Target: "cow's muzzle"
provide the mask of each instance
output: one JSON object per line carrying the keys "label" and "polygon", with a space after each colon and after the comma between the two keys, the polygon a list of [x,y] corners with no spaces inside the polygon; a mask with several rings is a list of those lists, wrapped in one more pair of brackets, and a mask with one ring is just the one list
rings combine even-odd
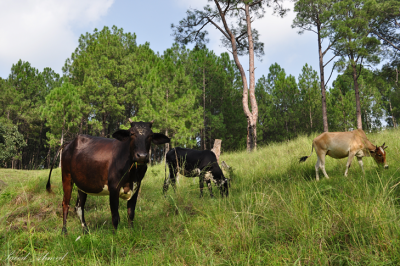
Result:
{"label": "cow's muzzle", "polygon": [[384,169],[388,169],[389,167],[390,166],[386,165],[385,164]]}
{"label": "cow's muzzle", "polygon": [[148,153],[136,153],[135,158],[137,162],[141,164],[146,163],[148,163],[149,159]]}

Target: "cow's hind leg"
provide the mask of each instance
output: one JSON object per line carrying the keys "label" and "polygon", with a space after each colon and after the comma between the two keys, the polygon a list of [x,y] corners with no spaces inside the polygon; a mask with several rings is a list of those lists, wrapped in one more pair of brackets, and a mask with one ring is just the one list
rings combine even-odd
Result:
{"label": "cow's hind leg", "polygon": [[72,193],[73,183],[70,173],[64,173],[63,171],[62,176],[63,189],[64,193],[62,205],[63,209],[63,225],[62,232],[63,234],[67,234],[66,224],[68,213],[71,196]]}
{"label": "cow's hind leg", "polygon": [[319,181],[319,175],[320,161],[319,157],[318,157],[315,167],[316,176],[316,180]]}
{"label": "cow's hind leg", "polygon": [[141,182],[137,182],[135,188],[136,190],[134,194],[131,199],[127,202],[128,218],[128,223],[131,228],[133,228],[133,222],[135,214],[135,209],[136,205]]}
{"label": "cow's hind leg", "polygon": [[[325,178],[329,179],[329,177],[326,172],[325,167],[325,162],[326,152],[319,150],[316,149],[316,151],[318,159],[317,164],[319,163],[319,167],[322,171],[325,177]],[[317,182],[319,179],[319,177],[317,173]],[[317,166],[316,164],[316,168],[317,170]]]}
{"label": "cow's hind leg", "polygon": [[81,222],[81,224],[83,228],[83,232],[84,234],[88,233],[88,229],[87,225],[85,221],[84,214],[84,208],[87,197],[87,194],[79,190],[78,189],[78,194],[77,201],[75,207],[76,212]]}

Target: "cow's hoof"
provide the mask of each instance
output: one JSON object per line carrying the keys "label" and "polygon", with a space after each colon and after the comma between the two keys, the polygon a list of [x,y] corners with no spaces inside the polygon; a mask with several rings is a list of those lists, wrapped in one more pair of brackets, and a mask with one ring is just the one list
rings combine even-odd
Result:
{"label": "cow's hoof", "polygon": [[62,228],[62,232],[61,232],[63,236],[64,234],[66,237],[67,233],[68,235],[66,227],[64,227]]}
{"label": "cow's hoof", "polygon": [[87,226],[86,226],[84,227],[83,228],[83,233],[84,235],[89,234],[89,230]]}

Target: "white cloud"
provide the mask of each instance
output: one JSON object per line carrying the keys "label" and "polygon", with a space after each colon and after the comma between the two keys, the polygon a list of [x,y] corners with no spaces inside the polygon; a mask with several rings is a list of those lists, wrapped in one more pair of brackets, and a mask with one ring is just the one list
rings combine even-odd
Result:
{"label": "white cloud", "polygon": [[0,1],[0,34],[1,38],[0,45],[0,75],[4,78],[8,75],[12,64],[19,60],[28,61],[35,67],[41,70],[45,67],[49,66],[53,68],[55,66],[60,68],[55,71],[60,72],[65,59],[69,57],[76,47],[78,38],[73,32],[73,27],[81,27],[89,25],[97,21],[107,13],[107,12],[115,0],[70,0],[66,1],[48,0],[18,0],[14,1]]}
{"label": "white cloud", "polygon": [[173,0],[176,6],[186,9],[198,9],[202,10],[202,8],[208,4],[209,4],[212,6],[215,4],[211,3],[210,3],[206,0],[196,0],[192,1],[184,0]]}

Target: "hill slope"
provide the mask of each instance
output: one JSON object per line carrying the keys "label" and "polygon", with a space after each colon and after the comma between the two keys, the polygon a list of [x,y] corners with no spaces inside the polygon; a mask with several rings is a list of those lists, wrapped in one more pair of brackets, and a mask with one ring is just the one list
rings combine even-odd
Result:
{"label": "hill slope", "polygon": [[0,169],[0,179],[8,185],[0,188],[0,260],[7,265],[31,265],[35,264],[60,265],[244,265],[274,265],[295,264],[334,265],[400,264],[399,215],[398,201],[400,185],[393,187],[400,179],[399,163],[400,157],[399,130],[367,135],[372,142],[380,145],[386,141],[389,170],[380,169],[371,158],[364,158],[365,176],[363,176],[358,164],[354,162],[347,178],[343,176],[347,159],[337,160],[327,157],[326,170],[331,178],[316,182],[314,167],[317,158],[315,153],[303,164],[298,163],[299,157],[310,154],[312,137],[302,137],[286,143],[279,143],[260,148],[254,153],[243,152],[223,154],[221,158],[234,168],[229,198],[221,198],[218,192],[213,200],[206,191],[204,198],[199,198],[198,179],[180,177],[175,194],[171,187],[165,199],[162,194],[162,186],[164,179],[164,164],[150,167],[142,184],[133,229],[128,228],[125,201],[120,200],[121,223],[116,234],[112,234],[111,215],[107,197],[97,197],[89,196],[85,208],[90,234],[83,235],[79,220],[73,210],[77,193],[74,189],[67,225],[69,234],[65,237],[61,236],[62,221],[61,204],[63,196],[60,169],[53,171],[52,178],[53,194],[48,194],[45,189],[49,170],[27,171]]}

